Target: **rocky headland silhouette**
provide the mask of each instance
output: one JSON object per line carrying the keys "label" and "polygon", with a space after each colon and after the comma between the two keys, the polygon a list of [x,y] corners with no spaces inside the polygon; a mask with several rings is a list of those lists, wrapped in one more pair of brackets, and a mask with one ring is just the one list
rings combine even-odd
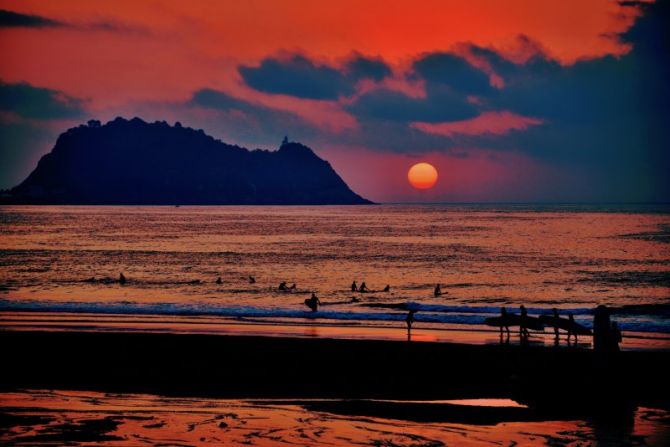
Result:
{"label": "rocky headland silhouette", "polygon": [[3,193],[1,201],[5,203],[51,204],[180,205],[276,205],[367,204],[371,202],[354,193],[327,162],[319,157],[307,146],[285,140],[278,150],[250,150],[215,139],[201,131],[176,123],[173,127],[164,121],[148,123],[139,118],[128,120],[119,117],[103,125],[95,120],[71,129],[60,135],[52,151],[42,157],[33,172],[19,185]]}

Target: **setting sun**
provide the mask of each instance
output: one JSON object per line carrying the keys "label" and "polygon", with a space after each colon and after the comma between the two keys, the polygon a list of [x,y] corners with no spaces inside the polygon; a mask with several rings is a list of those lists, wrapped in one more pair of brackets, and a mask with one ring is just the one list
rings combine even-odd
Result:
{"label": "setting sun", "polygon": [[428,163],[422,162],[412,166],[409,170],[407,176],[410,183],[415,189],[428,189],[434,186],[438,178],[438,173],[434,166]]}

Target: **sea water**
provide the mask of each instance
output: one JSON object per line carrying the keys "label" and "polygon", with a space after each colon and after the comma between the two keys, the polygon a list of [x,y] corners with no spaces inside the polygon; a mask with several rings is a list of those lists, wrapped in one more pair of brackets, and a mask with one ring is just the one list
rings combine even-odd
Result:
{"label": "sea water", "polygon": [[[472,205],[286,206],[165,207],[145,206],[0,206],[0,313],[27,311],[53,314],[186,315],[281,323],[304,320],[378,326],[403,324],[407,309],[417,309],[416,321],[435,326],[454,324],[480,327],[486,317],[499,314],[502,305],[513,313],[523,303],[531,315],[547,313],[556,306],[562,314],[572,313],[577,321],[590,327],[594,306],[609,305],[624,331],[670,333],[670,208],[665,206],[619,205]],[[314,291],[323,305],[313,314],[303,303]],[[365,282],[370,293],[351,292],[351,281]],[[279,283],[297,284],[293,292],[278,291]],[[444,294],[436,298],[432,290],[440,283]],[[117,282],[121,272],[128,279],[125,285]]]}

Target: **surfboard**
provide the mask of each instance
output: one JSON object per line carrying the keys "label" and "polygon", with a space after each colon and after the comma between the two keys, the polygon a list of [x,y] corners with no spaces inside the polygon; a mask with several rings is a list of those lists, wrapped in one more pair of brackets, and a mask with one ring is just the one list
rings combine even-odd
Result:
{"label": "surfboard", "polygon": [[555,317],[552,315],[540,315],[540,321],[548,326],[557,328],[572,332],[578,335],[591,335],[592,331],[584,326],[578,323],[574,322],[571,323],[569,319],[565,318]]}
{"label": "surfboard", "polygon": [[505,326],[510,327],[521,326],[522,324],[529,329],[536,330],[543,330],[544,326],[538,318],[529,316],[523,317],[513,314],[509,314],[505,317],[501,317],[503,316],[486,318],[484,323],[489,326],[500,327]]}

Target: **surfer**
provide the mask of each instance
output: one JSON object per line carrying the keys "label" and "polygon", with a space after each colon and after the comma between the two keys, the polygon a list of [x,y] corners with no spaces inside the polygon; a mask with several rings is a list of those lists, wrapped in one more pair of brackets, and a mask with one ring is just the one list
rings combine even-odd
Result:
{"label": "surfer", "polygon": [[440,284],[437,284],[434,290],[434,296],[437,297],[441,296],[443,294],[441,288]]}
{"label": "surfer", "polygon": [[284,281],[283,281],[279,284],[278,289],[280,291],[286,291],[288,290],[287,285],[288,284]]}
{"label": "surfer", "polygon": [[127,281],[126,278],[123,273],[120,273],[119,279],[119,283],[122,285],[126,284]]}
{"label": "surfer", "polygon": [[553,316],[555,320],[554,330],[555,336],[555,345],[559,345],[559,331],[558,322],[560,319],[559,312],[558,314],[557,308],[553,308]]}
{"label": "surfer", "polygon": [[296,284],[294,283],[287,289],[292,291],[295,290],[296,290]]}
{"label": "surfer", "polygon": [[351,291],[353,292],[357,292],[358,291],[358,287],[356,282],[355,279],[352,283],[351,287]]}
{"label": "surfer", "polygon": [[407,325],[408,336],[408,340],[410,335],[410,334],[414,320],[414,314],[418,311],[416,310],[409,310],[405,320]]}
{"label": "surfer", "polygon": [[570,343],[571,336],[574,337],[574,341],[575,345],[577,344],[578,340],[576,329],[575,324],[576,326],[576,322],[574,321],[574,317],[572,313],[568,314],[569,323],[567,333],[568,331],[568,335],[567,340],[569,345]]}
{"label": "surfer", "polygon": [[312,312],[316,312],[318,309],[318,305],[322,304],[314,292],[309,299],[305,299],[305,305],[310,308]]}
{"label": "surfer", "polygon": [[519,324],[520,326],[519,333],[521,338],[528,338],[530,334],[529,333],[527,326],[527,320],[528,316],[527,311],[524,305],[520,305],[520,320]]}
{"label": "surfer", "polygon": [[390,292],[390,285],[386,285],[386,286],[383,290],[383,292]]}
{"label": "surfer", "polygon": [[360,286],[359,288],[359,292],[364,293],[366,293],[370,291],[367,287],[365,282],[363,281]]}
{"label": "surfer", "polygon": [[599,305],[594,312],[593,333],[593,340],[594,350],[598,352],[604,352],[608,350],[609,340],[609,335],[611,327],[609,309],[603,305]]}
{"label": "surfer", "polygon": [[249,282],[251,284],[255,284],[256,282],[256,280],[254,276],[248,276]]}
{"label": "surfer", "polygon": [[222,278],[219,276],[216,281],[216,285],[217,283],[218,285],[222,284]]}
{"label": "surfer", "polygon": [[501,341],[502,343],[503,331],[503,327],[505,328],[507,336],[507,340],[509,341],[510,334],[509,325],[509,320],[506,308],[502,306],[501,311],[501,316],[500,335]]}

